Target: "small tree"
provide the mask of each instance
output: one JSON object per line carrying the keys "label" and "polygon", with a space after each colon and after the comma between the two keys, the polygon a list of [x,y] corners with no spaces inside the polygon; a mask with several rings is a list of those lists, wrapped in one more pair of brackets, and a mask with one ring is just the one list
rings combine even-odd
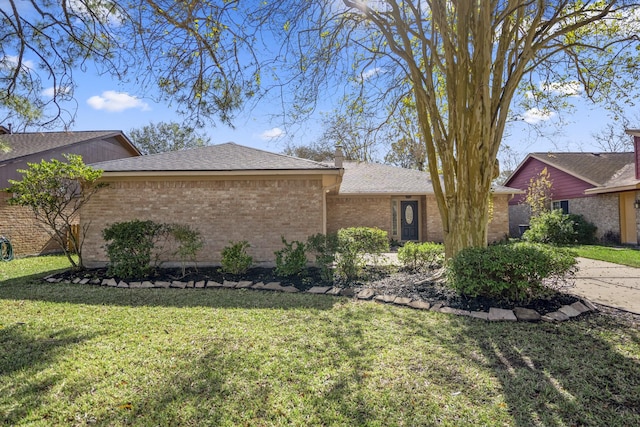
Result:
{"label": "small tree", "polygon": [[204,242],[201,233],[188,225],[178,224],[170,224],[168,227],[172,236],[178,244],[178,249],[172,254],[180,257],[183,278],[186,274],[186,261],[189,260],[193,262],[197,272],[197,261],[196,263],[197,254],[202,248],[204,246]]}
{"label": "small tree", "polygon": [[531,209],[531,216],[536,217],[550,210],[552,195],[552,186],[553,184],[548,171],[546,167],[536,176],[531,178],[527,190],[526,189],[525,203],[529,205]]}
{"label": "small tree", "polygon": [[[68,154],[64,156],[68,162],[63,162],[54,159],[48,162],[44,160],[40,163],[28,163],[29,168],[25,170],[18,170],[23,176],[21,181],[9,180],[11,186],[5,190],[14,195],[7,202],[12,205],[18,205],[31,208],[37,221],[41,223],[50,235],[60,246],[74,268],[83,269],[82,248],[83,240],[90,224],[85,224],[79,234],[70,233],[71,227],[80,210],[98,190],[106,185],[96,181],[102,176],[102,172],[84,164],[81,155]],[[73,258],[71,253],[76,253],[78,257],[78,263]]]}

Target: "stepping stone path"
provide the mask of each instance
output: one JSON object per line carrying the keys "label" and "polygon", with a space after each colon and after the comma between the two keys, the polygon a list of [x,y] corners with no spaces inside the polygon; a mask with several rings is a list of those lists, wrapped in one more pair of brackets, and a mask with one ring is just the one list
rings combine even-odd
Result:
{"label": "stepping stone path", "polygon": [[[315,286],[304,292],[311,294],[321,295],[353,297],[358,300],[367,301],[373,300],[378,303],[404,306],[418,310],[425,310],[474,318],[492,322],[501,321],[515,322],[519,321],[532,322],[562,322],[579,316],[586,313],[599,311],[593,303],[585,299],[561,307],[556,311],[543,315],[532,309],[517,307],[512,310],[492,307],[488,312],[468,311],[445,306],[441,302],[433,305],[426,301],[387,294],[377,294],[374,289],[367,288],[356,290],[349,288],[343,288],[327,286]],[[262,290],[289,293],[301,292],[295,286],[287,285],[283,286],[280,282],[269,282],[269,283],[245,281],[238,282],[225,280],[221,283],[214,281],[154,281],[132,282],[118,281],[113,278],[82,278],[64,279],[53,274],[42,279],[49,283],[64,283],[85,284],[118,288],[141,289],[157,288],[192,289],[209,289],[218,288]]]}

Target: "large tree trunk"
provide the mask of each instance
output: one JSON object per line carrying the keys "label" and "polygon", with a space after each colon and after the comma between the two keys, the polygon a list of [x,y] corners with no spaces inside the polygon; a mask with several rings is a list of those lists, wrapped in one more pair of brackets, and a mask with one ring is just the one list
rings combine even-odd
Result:
{"label": "large tree trunk", "polygon": [[[444,232],[445,253],[446,259],[450,258],[463,249],[470,247],[483,247],[487,245],[488,226],[489,216],[488,203],[480,201],[466,200],[458,195],[455,203],[448,204],[446,217],[442,217]],[[481,199],[477,197],[474,199]]]}

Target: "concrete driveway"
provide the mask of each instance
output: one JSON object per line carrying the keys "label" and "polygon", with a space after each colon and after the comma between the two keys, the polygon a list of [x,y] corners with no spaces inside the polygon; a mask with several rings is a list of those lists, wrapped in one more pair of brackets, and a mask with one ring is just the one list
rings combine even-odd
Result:
{"label": "concrete driveway", "polygon": [[628,267],[606,262],[582,258],[578,258],[579,270],[576,275],[575,287],[569,289],[568,292],[584,297],[593,302],[625,310],[633,313],[640,314],[640,268]]}

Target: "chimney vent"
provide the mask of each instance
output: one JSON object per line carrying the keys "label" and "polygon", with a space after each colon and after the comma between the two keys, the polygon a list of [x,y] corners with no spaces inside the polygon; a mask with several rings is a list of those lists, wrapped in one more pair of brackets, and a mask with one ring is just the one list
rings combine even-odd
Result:
{"label": "chimney vent", "polygon": [[342,150],[342,146],[338,144],[337,146],[336,144],[334,164],[336,168],[342,168],[343,166],[344,156]]}

